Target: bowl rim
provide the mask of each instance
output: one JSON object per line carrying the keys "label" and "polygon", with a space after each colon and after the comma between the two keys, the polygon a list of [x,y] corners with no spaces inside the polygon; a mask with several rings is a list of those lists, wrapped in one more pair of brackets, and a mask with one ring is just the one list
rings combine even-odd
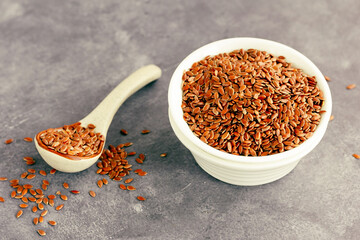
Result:
{"label": "bowl rim", "polygon": [[[332,101],[330,89],[323,75],[314,63],[300,52],[284,44],[270,40],[250,37],[235,37],[215,41],[207,44],[195,50],[182,60],[175,70],[170,81],[168,93],[169,112],[173,117],[173,122],[170,124],[176,124],[186,138],[193,144],[205,152],[210,154],[220,159],[232,162],[239,162],[253,164],[264,162],[278,161],[298,155],[304,155],[303,152],[311,152],[319,142],[325,133],[330,118],[332,107]],[[182,91],[181,89],[183,72],[191,67],[191,65],[207,56],[212,56],[221,53],[229,52],[240,48],[247,49],[252,48],[265,51],[275,56],[284,56],[288,62],[292,63],[293,66],[301,69],[310,76],[315,76],[319,87],[323,92],[325,100],[322,110],[326,111],[322,116],[319,124],[313,135],[308,139],[297,147],[283,152],[265,156],[245,156],[232,154],[218,150],[205,143],[195,136],[183,118],[183,112],[181,107],[182,97]]]}

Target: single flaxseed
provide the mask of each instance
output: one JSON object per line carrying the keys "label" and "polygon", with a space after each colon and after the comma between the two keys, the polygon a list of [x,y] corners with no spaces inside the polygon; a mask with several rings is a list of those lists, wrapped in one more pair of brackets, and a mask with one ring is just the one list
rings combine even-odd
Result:
{"label": "single flaxseed", "polygon": [[46,234],[46,232],[44,230],[40,229],[37,230],[37,231],[40,236],[45,236]]}
{"label": "single flaxseed", "polygon": [[23,157],[23,160],[26,161],[33,161],[34,159],[33,158],[29,156],[27,156]]}
{"label": "single flaxseed", "polygon": [[29,184],[25,184],[24,183],[23,188],[28,189],[34,188],[33,187],[33,185]]}
{"label": "single flaxseed", "polygon": [[36,198],[32,197],[28,197],[28,200],[32,202],[36,202]]}
{"label": "single flaxseed", "polygon": [[65,182],[64,181],[63,186],[66,190],[67,189],[69,188],[69,184]]}
{"label": "single flaxseed", "polygon": [[26,178],[28,174],[28,172],[25,172],[21,174],[20,177],[22,178]]}
{"label": "single flaxseed", "polygon": [[23,213],[23,211],[21,210],[19,210],[16,215],[16,218],[19,218]]}
{"label": "single flaxseed", "polygon": [[37,206],[39,210],[44,210],[44,206],[41,202],[40,203],[39,202]]}
{"label": "single flaxseed", "polygon": [[352,156],[357,159],[360,159],[360,155],[358,154],[353,154]]}
{"label": "single flaxseed", "polygon": [[39,219],[36,217],[34,218],[33,219],[33,224],[36,225],[39,223]]}
{"label": "single flaxseed", "polygon": [[45,210],[41,212],[40,216],[43,217],[46,215],[47,215],[48,211],[49,210]]}
{"label": "single flaxseed", "polygon": [[51,169],[50,172],[50,174],[55,174],[56,170],[57,169]]}
{"label": "single flaxseed", "polygon": [[57,195],[61,195],[61,191],[60,190],[56,191],[55,195],[56,194]]}
{"label": "single flaxseed", "polygon": [[137,199],[140,201],[145,201],[147,199],[145,197],[141,196],[137,196]]}
{"label": "single flaxseed", "polygon": [[49,199],[49,205],[52,207],[54,207],[54,200],[53,199]]}
{"label": "single flaxseed", "polygon": [[68,199],[69,198],[65,195],[60,195],[60,197],[63,201],[67,201]]}
{"label": "single flaxseed", "polygon": [[70,192],[73,194],[79,194],[81,192],[77,190],[71,190]]}
{"label": "single flaxseed", "polygon": [[48,195],[48,199],[52,200],[56,198],[56,196],[54,195]]}
{"label": "single flaxseed", "polygon": [[103,177],[102,181],[104,185],[107,185],[108,184],[108,180],[104,178]]}
{"label": "single flaxseed", "polygon": [[0,181],[7,181],[9,179],[6,177],[0,177]]}
{"label": "single flaxseed", "polygon": [[19,182],[19,180],[17,179],[13,179],[9,181],[11,185],[12,184],[18,184]]}
{"label": "single flaxseed", "polygon": [[64,204],[60,204],[62,205],[58,205],[55,209],[56,211],[60,211],[64,206]]}
{"label": "single flaxseed", "polygon": [[119,186],[122,190],[126,190],[127,189],[125,185],[124,184],[120,184]]}
{"label": "single flaxseed", "polygon": [[129,190],[131,191],[136,190],[136,188],[130,185],[126,187],[128,191]]}
{"label": "single flaxseed", "polygon": [[16,191],[12,191],[10,196],[12,197],[10,198],[15,198],[16,195]]}
{"label": "single flaxseed", "polygon": [[44,204],[48,205],[49,201],[49,199],[45,197],[44,197],[42,201]]}
{"label": "single flaxseed", "polygon": [[97,194],[93,191],[91,190],[90,189],[89,194],[91,197],[95,197],[96,195]]}
{"label": "single flaxseed", "polygon": [[5,139],[5,144],[9,144],[13,142],[13,139],[11,138],[6,140]]}
{"label": "single flaxseed", "polygon": [[34,174],[28,174],[26,178],[30,180],[31,179],[35,178],[37,176]]}
{"label": "single flaxseed", "polygon": [[46,171],[42,170],[40,170],[39,173],[40,175],[45,176],[47,175]]}
{"label": "single flaxseed", "polygon": [[5,202],[5,199],[2,197],[0,197],[0,202]]}
{"label": "single flaxseed", "polygon": [[22,202],[24,203],[28,203],[29,202],[28,198],[24,196],[24,197],[21,198]]}
{"label": "single flaxseed", "polygon": [[33,139],[29,137],[25,137],[23,140],[27,142],[32,142],[33,140]]}
{"label": "single flaxseed", "polygon": [[141,134],[146,134],[150,133],[150,130],[145,129],[141,131]]}
{"label": "single flaxseed", "polygon": [[26,208],[30,205],[26,204],[20,204],[19,207],[22,208]]}
{"label": "single flaxseed", "polygon": [[349,86],[348,84],[346,88],[349,90],[354,89],[356,86],[356,84],[350,84]]}
{"label": "single flaxseed", "polygon": [[31,161],[26,161],[26,164],[30,166],[30,165],[34,165],[35,163],[35,161],[33,160],[29,160]]}
{"label": "single flaxseed", "polygon": [[128,133],[125,129],[121,129],[120,132],[122,135],[127,135]]}
{"label": "single flaxseed", "polygon": [[102,188],[103,184],[103,181],[102,180],[98,180],[97,182],[97,186],[100,188]]}
{"label": "single flaxseed", "polygon": [[50,220],[48,222],[49,225],[54,226],[57,224],[56,221]]}
{"label": "single flaxseed", "polygon": [[125,180],[125,181],[123,182],[127,184],[132,182],[133,180],[133,178],[129,178]]}
{"label": "single flaxseed", "polygon": [[326,76],[324,76],[326,81],[331,81],[330,77]]}
{"label": "single flaxseed", "polygon": [[167,155],[167,153],[164,153],[160,154],[160,157],[166,157]]}
{"label": "single flaxseed", "polygon": [[36,173],[36,170],[34,169],[28,169],[28,172],[34,174]]}

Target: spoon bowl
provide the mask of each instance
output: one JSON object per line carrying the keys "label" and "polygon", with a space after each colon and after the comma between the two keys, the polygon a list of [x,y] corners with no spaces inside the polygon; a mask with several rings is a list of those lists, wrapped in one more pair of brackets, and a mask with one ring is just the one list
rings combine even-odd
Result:
{"label": "spoon bowl", "polygon": [[88,156],[74,156],[60,153],[47,147],[41,140],[40,136],[45,130],[40,132],[35,136],[34,140],[36,148],[43,159],[52,167],[60,171],[72,173],[81,171],[86,169],[93,165],[99,158],[103,150],[105,143],[108,129],[115,114],[121,105],[134,93],[151,82],[161,77],[161,69],[154,65],[148,65],[139,69],[133,73],[124,80],[106,97],[103,100],[91,113],[81,120],[79,121],[81,126],[85,127],[89,124],[96,125],[95,132],[100,133],[103,137],[104,140],[100,144],[98,153]]}

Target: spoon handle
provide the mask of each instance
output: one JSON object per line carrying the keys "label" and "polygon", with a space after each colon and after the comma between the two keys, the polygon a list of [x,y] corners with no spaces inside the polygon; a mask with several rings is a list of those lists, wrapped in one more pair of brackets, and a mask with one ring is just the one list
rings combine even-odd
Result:
{"label": "spoon handle", "polygon": [[103,100],[90,114],[80,121],[82,125],[86,127],[90,122],[96,126],[96,132],[100,132],[102,134],[106,137],[108,129],[115,114],[119,108],[131,95],[145,86],[156,79],[160,78],[161,74],[161,69],[155,65],[148,65],[141,68],[134,72],[124,80],[103,99]]}

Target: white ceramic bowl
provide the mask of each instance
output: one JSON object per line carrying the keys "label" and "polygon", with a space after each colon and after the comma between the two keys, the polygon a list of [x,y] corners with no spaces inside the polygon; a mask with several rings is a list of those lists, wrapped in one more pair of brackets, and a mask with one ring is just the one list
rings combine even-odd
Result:
{"label": "white ceramic bowl", "polygon": [[[303,157],[313,150],[320,141],[325,133],[331,114],[332,102],[330,90],[326,81],[323,75],[317,67],[307,58],[299,52],[285,45],[273,41],[255,38],[231,38],[210,43],[196,50],[186,57],[178,66],[173,74],[169,87],[168,95],[169,107],[169,117],[171,125],[176,135],[179,139],[191,152],[200,167],[212,176],[227,183],[246,186],[265,184],[281,178],[294,169],[301,159]],[[252,48],[265,51],[276,56],[284,56],[293,66],[301,69],[307,74],[311,76],[316,76],[319,88],[324,92],[325,101],[322,110],[326,110],[321,119],[320,123],[313,135],[299,146],[294,149],[271,155],[266,156],[252,157],[239,156],[220,151],[208,145],[195,136],[183,118],[183,112],[181,107],[182,99],[182,76],[184,71],[189,69],[192,64],[210,55],[212,56],[221,53],[229,52],[242,48],[245,50]]]}

